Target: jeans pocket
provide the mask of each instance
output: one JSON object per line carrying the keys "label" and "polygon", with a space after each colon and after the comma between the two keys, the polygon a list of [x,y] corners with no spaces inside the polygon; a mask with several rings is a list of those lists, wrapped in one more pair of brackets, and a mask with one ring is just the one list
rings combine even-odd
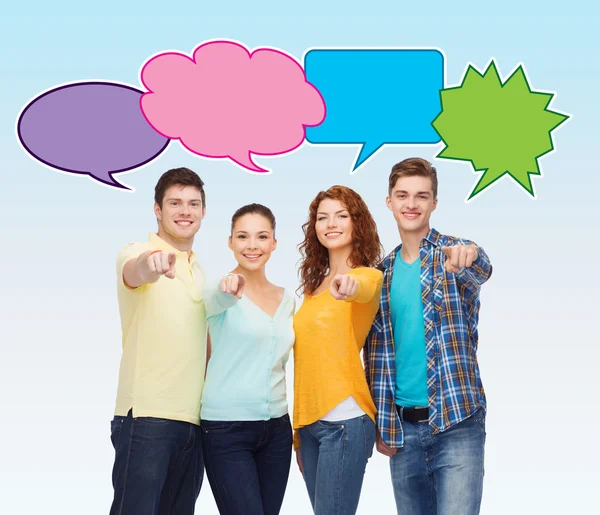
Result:
{"label": "jeans pocket", "polygon": [[241,425],[241,422],[237,421],[215,421],[201,420],[200,426],[203,432],[207,433],[224,433],[228,432]]}
{"label": "jeans pocket", "polygon": [[118,447],[125,417],[119,416],[115,416],[111,421],[110,425],[111,429],[111,436],[110,436],[112,444],[116,452]]}
{"label": "jeans pocket", "polygon": [[289,414],[286,414],[279,418],[279,422],[281,427],[286,430],[289,428],[291,431],[291,422]]}
{"label": "jeans pocket", "polygon": [[483,437],[483,441],[485,442],[486,436],[486,415],[484,409],[479,408],[471,415],[467,421],[471,421],[471,423],[475,425],[479,430]]}
{"label": "jeans pocket", "polygon": [[485,424],[485,413],[483,409],[482,408],[478,408],[471,416],[471,418],[475,421],[480,424]]}
{"label": "jeans pocket", "polygon": [[136,420],[142,422],[151,424],[156,425],[168,424],[172,420],[168,419],[152,417],[136,417]]}
{"label": "jeans pocket", "polygon": [[317,424],[322,427],[333,430],[343,429],[346,421],[331,421],[319,420],[318,419]]}
{"label": "jeans pocket", "polygon": [[372,457],[374,446],[375,446],[376,434],[375,424],[368,415],[361,416],[361,421],[363,429],[363,437],[365,448],[365,453],[367,460]]}

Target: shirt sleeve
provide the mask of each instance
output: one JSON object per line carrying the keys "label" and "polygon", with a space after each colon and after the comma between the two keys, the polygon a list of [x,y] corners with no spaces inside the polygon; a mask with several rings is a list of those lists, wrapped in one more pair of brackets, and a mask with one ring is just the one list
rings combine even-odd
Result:
{"label": "shirt sleeve", "polygon": [[478,256],[476,260],[472,263],[470,267],[465,267],[458,270],[455,274],[457,282],[477,289],[481,287],[490,277],[492,273],[492,266],[489,258],[483,248],[478,246],[472,242],[463,240],[459,244],[466,245],[473,245],[477,246]]}
{"label": "shirt sleeve", "polygon": [[346,299],[346,302],[351,302],[366,303],[370,302],[375,298],[379,299],[380,294],[383,282],[383,275],[381,271],[375,268],[361,267],[348,272],[356,279],[358,286],[357,291],[355,295]]}
{"label": "shirt sleeve", "polygon": [[224,312],[235,305],[239,300],[237,296],[232,294],[222,292],[220,288],[220,280],[207,285],[204,289],[203,295],[206,308],[206,313],[207,317],[214,316]]}
{"label": "shirt sleeve", "polygon": [[133,289],[124,283],[123,272],[125,264],[132,259],[136,258],[144,252],[151,250],[147,244],[139,243],[132,243],[121,249],[117,256],[116,263],[117,282],[119,289],[132,292],[137,291],[142,291],[150,285],[145,284]]}

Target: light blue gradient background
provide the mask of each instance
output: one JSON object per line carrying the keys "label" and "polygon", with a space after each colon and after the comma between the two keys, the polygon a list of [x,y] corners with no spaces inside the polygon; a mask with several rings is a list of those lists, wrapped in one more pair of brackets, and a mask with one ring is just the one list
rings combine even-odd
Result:
{"label": "light blue gradient background", "polygon": [[[300,58],[310,46],[439,47],[446,53],[447,86],[460,81],[468,61],[481,68],[494,56],[504,77],[522,61],[534,88],[558,91],[553,107],[574,116],[554,136],[557,152],[542,159],[543,178],[534,178],[538,199],[534,200],[507,178],[469,204],[463,202],[476,180],[468,163],[435,160],[440,179],[440,203],[432,222],[441,231],[474,239],[490,254],[495,271],[482,293],[479,358],[490,405],[483,514],[539,514],[589,513],[595,509],[598,483],[598,364],[600,339],[596,328],[599,244],[597,133],[598,106],[598,9],[578,0],[564,3],[510,1],[486,5],[479,2],[430,2],[421,8],[405,2],[309,1],[284,5],[273,0],[257,3],[219,2],[142,3],[20,2],[4,8],[0,17],[0,108],[1,190],[0,383],[1,406],[0,513],[106,514],[110,505],[113,451],[108,438],[120,357],[120,329],[115,291],[114,255],[127,241],[144,239],[155,226],[152,210],[153,186],[162,172],[173,166],[190,166],[207,182],[207,216],[194,247],[211,277],[234,266],[226,244],[230,214],[245,202],[263,202],[277,214],[279,246],[269,266],[269,278],[295,290],[297,249],[309,202],[318,191],[339,182],[360,191],[372,210],[387,252],[399,242],[395,222],[384,204],[389,170],[395,162],[415,154],[431,159],[442,147],[385,147],[352,177],[349,173],[358,148],[304,146],[292,155],[258,161],[274,168],[270,176],[251,175],[226,161],[209,161],[194,157],[176,143],[146,168],[118,177],[137,190],[133,194],[107,188],[87,178],[62,174],[40,165],[22,151],[15,136],[15,121],[21,108],[39,92],[67,81],[102,79],[138,84],[139,67],[150,54],[169,49],[189,52],[202,40],[227,37],[253,47],[265,45],[280,48]],[[368,465],[359,513],[395,513],[387,459],[377,453]],[[300,474],[293,463],[282,514],[310,514],[309,502]],[[204,515],[217,512],[206,480],[196,510]]]}

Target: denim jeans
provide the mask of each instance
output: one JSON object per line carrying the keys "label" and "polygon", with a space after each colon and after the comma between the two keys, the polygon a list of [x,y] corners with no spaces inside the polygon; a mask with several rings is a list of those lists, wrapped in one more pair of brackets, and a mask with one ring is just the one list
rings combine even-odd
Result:
{"label": "denim jeans", "polygon": [[202,442],[207,475],[220,515],[275,515],[279,514],[288,480],[292,450],[292,431],[289,415],[263,421],[201,421]]}
{"label": "denim jeans", "polygon": [[483,410],[477,410],[472,416],[443,432],[433,434],[428,422],[420,423],[403,422],[404,436],[404,444],[390,460],[391,475],[398,515],[475,515],[479,514],[483,488],[485,432],[485,415]]}
{"label": "denim jeans", "polygon": [[304,478],[314,513],[318,515],[353,515],[357,509],[367,462],[372,455],[376,434],[374,422],[366,415],[352,419],[334,422],[319,421],[299,429],[301,444],[300,448]]}
{"label": "denim jeans", "polygon": [[114,496],[109,515],[192,515],[202,482],[204,471],[199,427],[190,423],[157,418],[132,418],[131,410],[127,417],[115,416],[111,423],[111,440],[115,449],[115,459],[112,476]]}

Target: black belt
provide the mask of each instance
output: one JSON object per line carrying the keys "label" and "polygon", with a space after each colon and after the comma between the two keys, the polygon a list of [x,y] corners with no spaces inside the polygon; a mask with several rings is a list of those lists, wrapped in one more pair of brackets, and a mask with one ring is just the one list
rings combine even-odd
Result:
{"label": "black belt", "polygon": [[421,422],[427,422],[429,419],[429,410],[427,407],[421,408],[406,408],[396,405],[397,411],[402,421],[412,422],[416,423]]}

